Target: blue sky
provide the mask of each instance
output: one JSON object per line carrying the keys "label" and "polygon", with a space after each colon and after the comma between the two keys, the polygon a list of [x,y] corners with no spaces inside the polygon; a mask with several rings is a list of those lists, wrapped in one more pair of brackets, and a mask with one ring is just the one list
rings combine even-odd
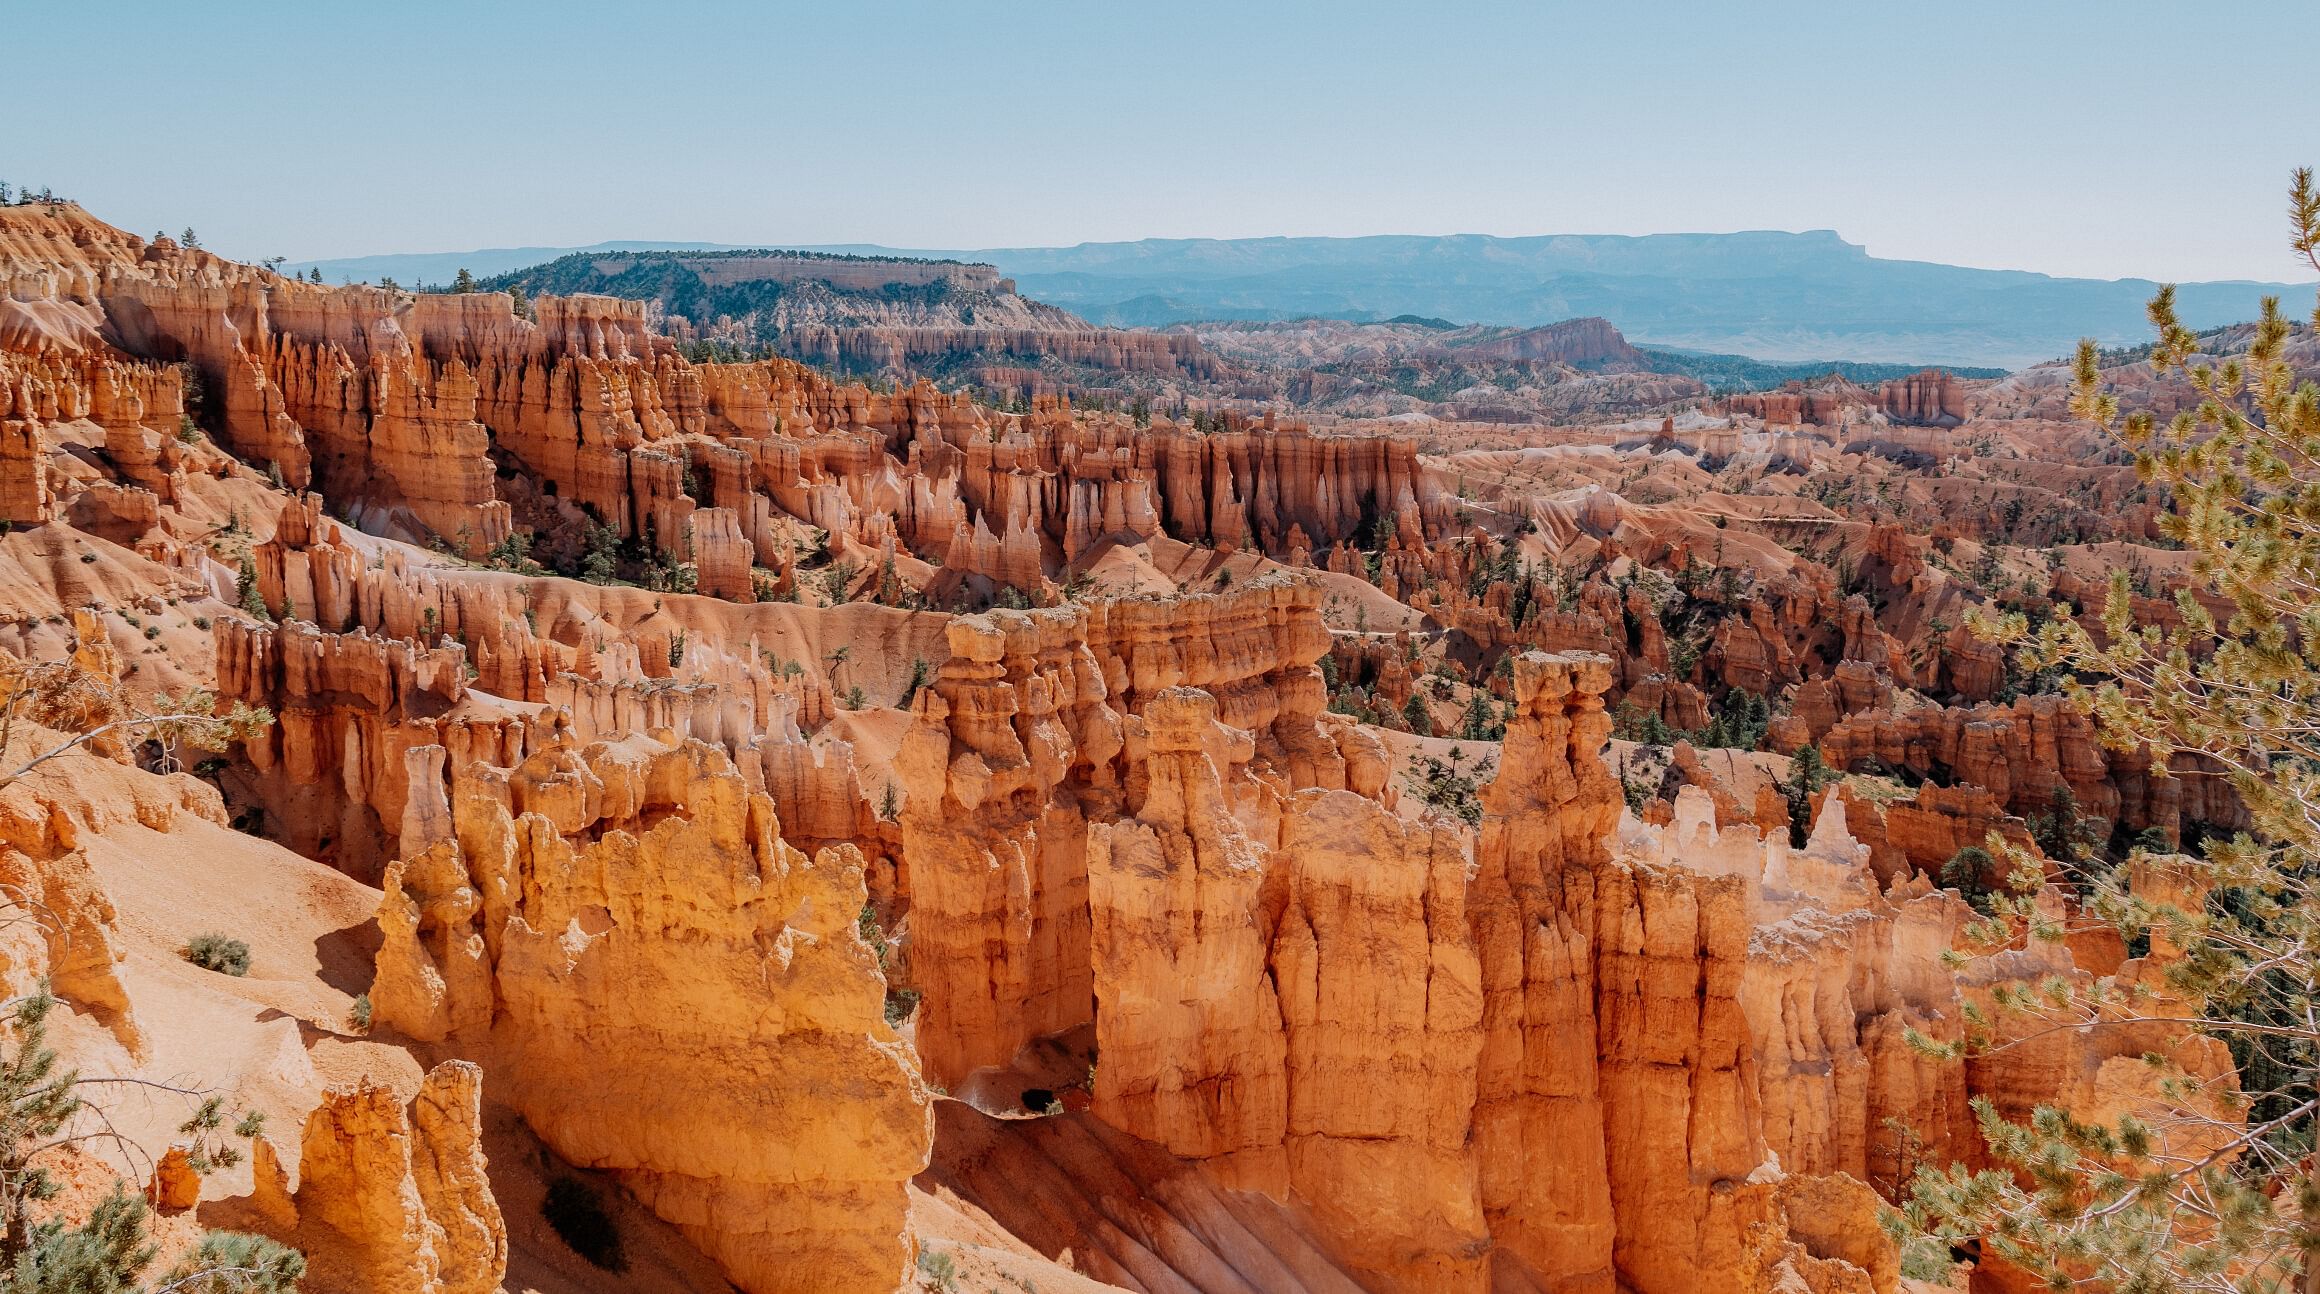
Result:
{"label": "blue sky", "polygon": [[652,4],[326,3],[111,4],[100,0],[0,0],[8,69],[0,84],[0,179],[53,187],[125,227],[195,229],[227,255],[314,257],[640,238],[981,248],[1161,236],[1484,232],[1502,234],[1833,228],[1879,255],[2102,277],[2298,279],[2281,231],[2288,168],[2320,159],[2320,78],[2311,71],[2320,6],[2250,0],[2212,9],[2135,3],[1869,4],[1037,3]]}

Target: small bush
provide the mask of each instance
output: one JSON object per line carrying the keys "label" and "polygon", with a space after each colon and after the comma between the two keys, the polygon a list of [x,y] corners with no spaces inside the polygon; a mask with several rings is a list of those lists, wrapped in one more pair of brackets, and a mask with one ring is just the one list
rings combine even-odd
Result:
{"label": "small bush", "polygon": [[946,1294],[956,1289],[957,1273],[953,1255],[926,1250],[920,1253],[918,1261],[922,1287]]}
{"label": "small bush", "polygon": [[1994,864],[1992,856],[1980,846],[1967,845],[1959,849],[1940,867],[1939,882],[1945,887],[1954,889],[1977,911],[1987,915],[1992,909],[1991,899],[1996,890],[1985,878]]}
{"label": "small bush", "polygon": [[161,635],[161,627],[157,625],[146,626],[144,630],[144,637],[149,640],[156,639]]}
{"label": "small bush", "polygon": [[914,988],[894,988],[887,991],[884,1004],[884,1017],[890,1026],[899,1026],[910,1018],[915,1011],[921,999],[921,992]]}
{"label": "small bush", "polygon": [[217,933],[206,933],[193,937],[181,951],[186,960],[209,971],[240,977],[247,975],[250,964],[250,950],[245,942]]}
{"label": "small bush", "polygon": [[542,1216],[560,1238],[577,1254],[599,1269],[616,1272],[625,1271],[626,1261],[617,1227],[592,1185],[576,1178],[562,1177],[551,1182],[542,1205]]}
{"label": "small bush", "polygon": [[354,1029],[367,1032],[371,1027],[373,1012],[371,1000],[366,993],[356,999],[349,1012],[349,1022]]}

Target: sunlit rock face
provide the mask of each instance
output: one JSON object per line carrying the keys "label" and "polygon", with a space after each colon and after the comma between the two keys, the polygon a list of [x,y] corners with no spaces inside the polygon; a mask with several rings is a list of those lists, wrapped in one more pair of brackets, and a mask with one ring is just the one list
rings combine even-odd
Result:
{"label": "sunlit rock face", "polygon": [[415,786],[403,833],[406,856],[388,869],[375,1004],[381,1018],[407,1033],[481,1059],[540,1137],[570,1161],[607,1170],[718,1261],[748,1291],[891,1290],[910,1265],[904,1183],[925,1164],[931,1128],[916,1059],[883,1020],[884,979],[855,922],[866,896],[859,853],[839,846],[810,859],[780,841],[771,799],[748,789],[720,749],[637,737],[540,753],[512,770],[473,764],[444,781],[439,748],[411,751]]}

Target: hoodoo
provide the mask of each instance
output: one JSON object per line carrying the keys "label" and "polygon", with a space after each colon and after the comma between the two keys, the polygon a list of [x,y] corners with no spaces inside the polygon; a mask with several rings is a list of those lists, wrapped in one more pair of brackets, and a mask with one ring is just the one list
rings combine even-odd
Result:
{"label": "hoodoo", "polygon": [[[0,1106],[0,1289],[267,1294],[2018,1294],[2053,1288],[2286,1290],[2310,1284],[2315,802],[2309,454],[2320,433],[2320,336],[2245,283],[2157,291],[2153,346],[2112,333],[2129,284],[1882,260],[1834,233],[1190,239],[966,252],[629,242],[305,263],[243,259],[8,183],[0,205]],[[572,17],[513,62],[482,67],[458,23],[430,25],[428,101],[499,83],[529,123],[484,166],[431,142],[459,202],[332,204],[333,184],[394,182],[396,115],[351,146],[279,96],[326,17],[208,47],[226,13],[66,56],[41,42],[86,18],[53,6],[18,23],[31,159],[120,118],[59,67],[156,89],[194,150],[161,170],[237,251],[288,209],[347,244],[546,224],[505,198],[514,172],[616,177],[566,194],[573,229],[649,202],[715,228],[950,229],[1068,215],[1073,191],[1175,185],[1228,225],[1250,193],[1082,146],[1024,187],[1025,129],[1119,131],[1073,99],[1184,41],[1273,39],[1244,16],[1082,51],[1029,32],[998,76],[952,16],[842,42],[851,15],[721,15],[672,50],[664,16]],[[1487,57],[1427,81],[1435,14],[1353,83],[1411,85],[1394,111],[1454,109]],[[346,101],[409,103],[412,60],[374,33],[330,52]],[[1250,139],[1384,99],[1279,94],[1233,119]],[[606,111],[587,57],[608,49],[685,113]],[[1738,204],[1769,173],[1796,195],[1844,170],[1741,159],[1708,188]],[[1169,59],[1176,112],[1235,105],[1208,58]],[[1491,153],[1572,107],[1451,114]],[[267,49],[227,120],[179,85]],[[2320,195],[2297,173],[2294,245],[2320,273]],[[1973,370],[1951,360],[2052,354],[2062,328],[2095,334],[2073,361]],[[1745,94],[1719,143],[1778,152]],[[976,164],[940,157],[944,123],[972,118]],[[1276,148],[1310,162],[1391,130]],[[875,147],[877,123],[906,119],[917,151]],[[1822,133],[1874,156],[1845,113]]]}

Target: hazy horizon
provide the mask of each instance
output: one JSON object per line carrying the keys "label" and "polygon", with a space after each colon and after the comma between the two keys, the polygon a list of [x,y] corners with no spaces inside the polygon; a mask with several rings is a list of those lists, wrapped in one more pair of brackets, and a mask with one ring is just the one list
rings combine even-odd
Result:
{"label": "hazy horizon", "polygon": [[[1973,266],[1908,257],[1887,257],[1837,229],[1668,229],[1635,234],[1604,230],[1567,230],[1509,233],[1463,230],[1439,232],[1399,230],[1323,235],[1275,234],[1220,236],[1198,235],[1157,235],[1140,238],[1086,239],[1066,243],[969,246],[901,245],[856,240],[821,243],[764,240],[735,242],[639,234],[608,236],[575,243],[520,242],[493,246],[396,249],[286,259],[289,267],[401,257],[435,257],[535,252],[566,254],[604,246],[633,245],[636,250],[762,250],[837,253],[853,251],[911,257],[972,255],[1155,243],[1218,243],[1272,241],[1353,241],[1388,238],[1533,240],[1556,239],[1730,237],[1760,234],[1799,236],[1826,233],[1849,245],[1863,247],[1872,259],[1948,265],[1964,268],[2049,275],[2056,278],[2089,278],[2107,282],[2154,279],[2148,274],[2066,275],[2021,266]],[[2292,284],[2300,279],[2292,264],[2272,276],[2199,281]],[[216,250],[213,241],[205,237],[204,245]],[[2313,278],[2307,267],[2301,278]]]}
{"label": "hazy horizon", "polygon": [[[222,254],[299,260],[673,237],[722,244],[997,249],[1170,238],[1609,234],[1831,229],[1880,258],[2097,278],[2301,280],[2277,227],[2288,169],[2320,154],[2302,129],[2320,100],[2300,63],[2320,20],[2301,4],[2249,4],[2218,20],[2183,24],[2157,4],[1968,5],[1943,15],[1797,3],[1773,15],[1699,3],[1633,14],[1580,6],[1176,6],[1164,12],[1030,3],[997,9],[912,3],[776,9],[725,3],[644,12],[601,6],[238,7],[195,14],[153,4],[90,4],[13,15],[20,54],[0,98],[15,126],[0,177],[79,199],[100,217],[141,232],[194,226]],[[2232,85],[2263,86],[2270,111],[2186,113],[2180,98],[2143,89],[2154,70],[2194,77],[2229,65]],[[89,92],[89,67],[142,93]],[[2195,161],[2198,186],[2152,179]]]}

